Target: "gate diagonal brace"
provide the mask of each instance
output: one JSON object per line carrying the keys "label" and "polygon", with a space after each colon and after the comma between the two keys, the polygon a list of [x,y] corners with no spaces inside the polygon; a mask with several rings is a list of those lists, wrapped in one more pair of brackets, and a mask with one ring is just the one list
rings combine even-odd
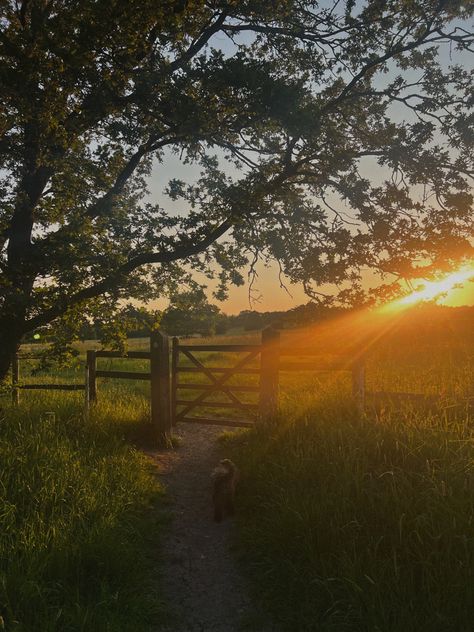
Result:
{"label": "gate diagonal brace", "polygon": [[181,351],[212,380],[213,384],[209,385],[209,390],[205,391],[200,395],[189,405],[177,414],[176,418],[177,420],[184,416],[194,408],[204,401],[209,395],[217,391],[222,391],[228,394],[233,399],[237,406],[243,408],[242,402],[231,393],[227,387],[222,388],[223,384],[238,370],[260,353],[260,347],[250,353],[237,363],[234,367],[230,367],[228,371],[219,378],[216,378],[212,373],[212,369],[203,366],[191,353],[186,350]]}
{"label": "gate diagonal brace", "polygon": [[[209,369],[202,364],[198,359],[193,356],[191,352],[184,350],[183,352],[196,366],[202,370],[202,372],[216,385],[217,379],[212,372],[212,369]],[[224,386],[217,389],[223,392],[227,394],[229,398],[233,400],[236,405],[241,405],[240,401],[230,390],[230,389]],[[205,391],[205,396],[209,395],[211,391]],[[211,389],[213,385],[209,385]],[[215,391],[216,389],[213,389]]]}

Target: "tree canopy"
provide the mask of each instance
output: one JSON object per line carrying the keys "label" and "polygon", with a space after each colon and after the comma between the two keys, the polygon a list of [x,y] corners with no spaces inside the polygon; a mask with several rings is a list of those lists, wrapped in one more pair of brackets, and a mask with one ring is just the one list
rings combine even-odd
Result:
{"label": "tree canopy", "polygon": [[225,320],[225,316],[221,314],[218,307],[209,303],[203,290],[199,288],[193,291],[181,292],[171,297],[170,306],[163,312],[160,323],[160,327],[170,335],[185,336],[196,334],[205,336],[215,334],[220,320]]}
{"label": "tree canopy", "polygon": [[[369,0],[365,2],[286,0],[80,0],[0,0],[0,375],[8,369],[8,359],[26,333],[60,318],[72,328],[86,316],[116,309],[123,297],[141,300],[175,293],[180,283],[191,282],[194,270],[218,279],[217,297],[223,298],[229,283],[242,283],[242,269],[249,265],[251,275],[258,261],[273,259],[290,281],[303,283],[309,295],[317,297],[325,283],[337,284],[341,301],[362,299],[361,270],[367,266],[392,280],[417,276],[421,264],[426,274],[450,267],[472,253],[472,196],[470,191],[473,99],[471,75],[463,65],[450,62],[450,57],[472,53],[472,4],[456,0]],[[146,196],[147,177],[173,153],[201,165],[201,178],[192,184],[175,179],[168,186],[169,197],[182,202],[181,210],[162,208]]]}

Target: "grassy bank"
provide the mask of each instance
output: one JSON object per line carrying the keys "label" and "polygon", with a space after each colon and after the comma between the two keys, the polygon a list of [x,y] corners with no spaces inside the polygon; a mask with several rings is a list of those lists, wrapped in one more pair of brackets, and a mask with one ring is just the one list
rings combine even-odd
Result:
{"label": "grassy bank", "polygon": [[228,450],[242,469],[239,524],[244,564],[258,600],[264,603],[285,631],[469,632],[474,620],[474,427],[468,418],[447,421],[443,416],[432,417],[419,413],[395,413],[378,423],[373,419],[358,419],[350,402],[335,391],[316,402],[310,397],[288,402],[277,427],[243,432],[230,440]]}
{"label": "grassy bank", "polygon": [[[124,632],[148,629],[161,615],[155,567],[159,533],[159,520],[156,503],[161,492],[146,459],[122,440],[125,419],[133,426],[140,411],[135,402],[106,404],[86,423],[82,417],[80,397],[50,395],[27,398],[18,410],[4,409],[0,426],[0,612],[6,629],[19,632],[79,630]],[[45,415],[44,410],[54,411],[55,417]],[[120,419],[122,425],[113,424]]]}

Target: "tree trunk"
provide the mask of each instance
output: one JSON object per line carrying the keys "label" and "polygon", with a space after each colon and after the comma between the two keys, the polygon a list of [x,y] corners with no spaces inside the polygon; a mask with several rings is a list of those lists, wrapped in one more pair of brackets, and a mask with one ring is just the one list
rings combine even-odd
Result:
{"label": "tree trunk", "polygon": [[15,319],[1,314],[2,309],[0,312],[0,385],[2,384],[8,374],[11,365],[12,357],[19,349],[23,335],[23,331],[21,330],[22,318]]}
{"label": "tree trunk", "polygon": [[0,319],[0,384],[8,374],[11,364],[12,357],[18,350],[20,346],[22,337],[22,333],[18,323],[8,319]]}

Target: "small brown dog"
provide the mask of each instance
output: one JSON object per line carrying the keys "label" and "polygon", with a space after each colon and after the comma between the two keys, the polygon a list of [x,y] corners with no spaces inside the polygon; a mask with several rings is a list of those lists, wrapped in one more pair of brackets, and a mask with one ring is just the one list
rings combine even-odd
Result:
{"label": "small brown dog", "polygon": [[234,515],[234,504],[235,490],[239,477],[238,469],[232,461],[224,458],[214,470],[212,476],[214,482],[213,491],[214,521],[220,523],[226,517]]}

